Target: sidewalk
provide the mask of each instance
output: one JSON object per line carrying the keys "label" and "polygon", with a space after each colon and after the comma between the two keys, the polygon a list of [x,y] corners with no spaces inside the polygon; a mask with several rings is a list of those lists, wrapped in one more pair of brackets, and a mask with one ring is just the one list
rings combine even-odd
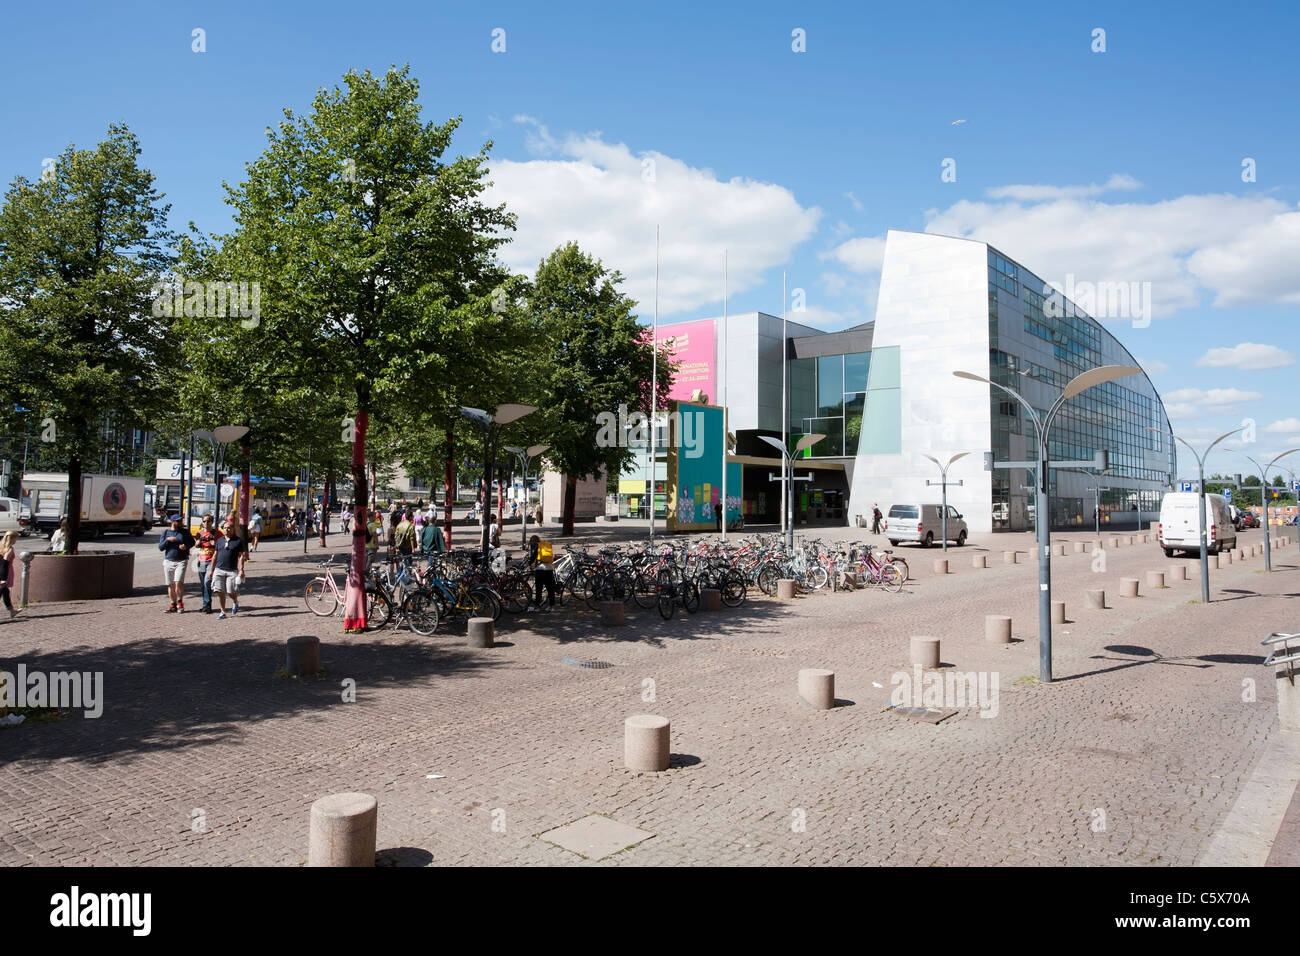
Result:
{"label": "sidewalk", "polygon": [[[99,720],[76,715],[0,731],[0,864],[302,864],[310,803],[324,794],[358,789],[379,797],[379,848],[398,862],[565,865],[591,863],[539,835],[595,813],[654,834],[601,864],[946,864],[1191,865],[1209,846],[1280,731],[1259,642],[1272,629],[1293,629],[1300,570],[1293,544],[1266,578],[1259,558],[1213,573],[1215,603],[1201,607],[1194,580],[1121,600],[1118,579],[1176,563],[1148,544],[1108,551],[1103,573],[1088,553],[1053,560],[1054,599],[1066,601],[1068,623],[1055,629],[1055,682],[1038,684],[1035,567],[1002,564],[1001,550],[1028,550],[1028,536],[999,535],[948,555],[953,573],[941,578],[929,569],[939,550],[906,549],[914,578],[902,593],[815,594],[788,604],[753,598],[734,611],[663,619],[633,607],[624,630],[606,632],[588,611],[501,619],[496,650],[472,651],[459,630],[422,639],[395,630],[345,637],[338,619],[317,619],[303,610],[302,587],[327,551],[271,544],[258,552],[238,618],[163,614],[161,575],[148,555],[138,561],[138,593],[125,601],[38,606],[0,628],[3,669],[104,671],[107,703]],[[939,635],[947,671],[999,676],[996,717],[969,706],[935,726],[887,711],[895,676],[911,677],[907,651],[911,635]],[[622,722],[633,713],[657,713],[672,719],[672,770],[637,775],[622,769]],[[326,677],[307,681],[276,679],[287,637],[319,635]],[[796,697],[796,672],[805,667],[832,668],[841,705],[823,713]],[[1298,812],[1295,799],[1270,848],[1270,864],[1294,860]],[[984,643],[984,614],[1011,614],[1015,644]],[[1086,610],[1083,591],[1104,585],[1111,609]],[[344,681],[355,682],[356,702],[343,702]],[[1255,681],[1256,700],[1243,700],[1243,680]],[[969,565],[976,552],[990,557],[985,571]]]}

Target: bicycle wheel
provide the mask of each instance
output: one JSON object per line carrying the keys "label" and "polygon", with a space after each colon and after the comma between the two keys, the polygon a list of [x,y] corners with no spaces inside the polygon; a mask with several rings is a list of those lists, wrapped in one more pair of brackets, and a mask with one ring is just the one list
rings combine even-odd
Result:
{"label": "bicycle wheel", "polygon": [[392,608],[389,598],[385,592],[377,588],[372,589],[368,587],[366,591],[366,613],[367,629],[380,630],[388,624],[392,616]]}
{"label": "bicycle wheel", "polygon": [[810,569],[808,573],[808,579],[814,590],[825,587],[829,580],[829,576],[825,566],[817,565]]}
{"label": "bicycle wheel", "polygon": [[685,581],[681,586],[681,598],[684,609],[689,613],[694,614],[698,609],[700,605],[700,597],[699,588],[691,581]]}
{"label": "bicycle wheel", "polygon": [[719,587],[723,604],[733,608],[740,606],[744,602],[746,595],[746,586],[743,578],[738,572],[728,571],[721,576]]}
{"label": "bicycle wheel", "polygon": [[609,580],[610,599],[628,605],[634,600],[635,584],[633,577],[626,569],[619,568],[611,572]]}
{"label": "bicycle wheel", "polygon": [[505,579],[500,592],[501,601],[505,610],[514,613],[520,613],[527,608],[531,595],[527,578],[520,576],[510,576]]}
{"label": "bicycle wheel", "polygon": [[780,572],[773,564],[767,564],[760,571],[757,577],[757,582],[759,587],[766,596],[775,597],[777,593],[777,583],[780,578]]}
{"label": "bicycle wheel", "polygon": [[902,590],[904,579],[898,568],[892,564],[887,564],[881,568],[880,581],[881,586],[887,590],[892,590],[896,593]]}
{"label": "bicycle wheel", "polygon": [[634,598],[638,606],[643,609],[648,609],[657,605],[658,601],[658,594],[655,581],[642,572],[638,572],[634,585]]}
{"label": "bicycle wheel", "polygon": [[475,616],[490,617],[494,622],[499,621],[502,611],[502,603],[498,595],[491,589],[485,586],[472,588],[470,595],[472,601],[476,603],[476,612]]}
{"label": "bicycle wheel", "polygon": [[659,612],[665,621],[673,617],[675,601],[672,591],[668,589],[658,589],[656,596],[656,601]]}
{"label": "bicycle wheel", "polygon": [[422,636],[428,636],[434,633],[437,627],[439,618],[436,601],[431,594],[423,590],[418,590],[408,595],[403,605],[403,611],[405,619],[412,632]]}
{"label": "bicycle wheel", "polygon": [[891,558],[889,563],[898,571],[904,583],[910,576],[910,569],[905,559],[901,558]]}
{"label": "bicycle wheel", "polygon": [[328,585],[325,578],[321,577],[313,580],[305,586],[304,599],[307,607],[310,611],[318,616],[326,617],[336,613],[338,606],[338,600],[337,595]]}

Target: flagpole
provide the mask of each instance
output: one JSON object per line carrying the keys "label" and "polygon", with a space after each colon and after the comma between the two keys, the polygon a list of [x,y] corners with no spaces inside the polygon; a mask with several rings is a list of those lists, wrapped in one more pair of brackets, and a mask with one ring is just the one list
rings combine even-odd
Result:
{"label": "flagpole", "polygon": [[[783,448],[788,449],[789,445],[788,424],[787,369],[786,371],[788,344],[786,327],[787,319],[786,315],[787,285],[786,273],[783,269],[783,281],[782,336],[781,346],[782,352],[782,438]],[[786,485],[783,481],[781,489],[781,531],[784,536],[787,530],[787,521],[791,520],[787,512],[787,502]],[[788,456],[783,452],[782,461],[782,472],[785,476],[785,460]]]}
{"label": "flagpole", "polygon": [[655,495],[657,463],[657,380],[658,322],[659,254],[659,225],[656,225],[656,248],[654,298],[654,319],[651,396],[651,418],[650,423],[651,439],[649,459],[649,479],[650,545],[654,546],[655,516]]}
{"label": "flagpole", "polygon": [[727,340],[728,296],[729,292],[728,281],[728,252],[724,248],[724,310],[722,334],[722,457],[721,498],[720,504],[722,509],[720,525],[722,542],[726,543],[727,523],[727,396]]}

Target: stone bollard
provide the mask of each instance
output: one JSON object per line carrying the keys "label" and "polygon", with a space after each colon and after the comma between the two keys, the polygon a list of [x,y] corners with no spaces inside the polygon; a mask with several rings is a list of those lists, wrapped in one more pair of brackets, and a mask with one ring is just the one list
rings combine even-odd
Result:
{"label": "stone bollard", "polygon": [[1077,554],[1084,553],[1088,550],[1086,542],[1074,542],[1073,547],[1073,551]]}
{"label": "stone bollard", "polygon": [[341,793],[320,798],[311,805],[308,867],[371,867],[375,865],[377,823],[377,801],[374,796],[362,793]]}
{"label": "stone bollard", "polygon": [[996,644],[1009,644],[1012,639],[1012,618],[1008,616],[985,615],[985,642]]}
{"label": "stone bollard", "polygon": [[1106,609],[1105,589],[1089,589],[1086,593],[1087,604],[1089,608],[1096,609]]}
{"label": "stone bollard", "polygon": [[1168,578],[1171,580],[1187,580],[1187,570],[1186,566],[1182,564],[1169,566]]}
{"label": "stone bollard", "polygon": [[19,553],[18,557],[23,566],[21,576],[20,608],[26,608],[28,603],[28,587],[30,567],[32,561],[34,560],[35,554],[29,551],[24,551]]}
{"label": "stone bollard", "polygon": [[1232,564],[1234,560],[1233,552],[1229,551],[1222,551],[1218,557],[1219,559],[1219,566],[1221,567]]}
{"label": "stone bollard", "polygon": [[1003,551],[1003,558],[1004,564],[1012,565],[1017,563],[1018,555],[1016,551]]}
{"label": "stone bollard", "polygon": [[703,611],[718,611],[722,610],[721,591],[715,588],[706,588],[700,591],[700,602],[699,609]]}
{"label": "stone bollard", "polygon": [[915,666],[925,669],[933,669],[938,667],[940,662],[940,639],[935,637],[913,636],[910,640],[910,662]]}
{"label": "stone bollard", "polygon": [[1233,555],[1234,561],[1243,562],[1247,556],[1245,549],[1239,548],[1234,550]]}
{"label": "stone bollard", "polygon": [[798,689],[800,697],[816,709],[827,710],[834,708],[834,672],[826,669],[801,669],[798,673]]}
{"label": "stone bollard", "polygon": [[1067,545],[1063,543],[1052,545],[1052,556],[1063,557],[1067,554]]}
{"label": "stone bollard", "polygon": [[1165,573],[1161,571],[1146,571],[1146,581],[1148,589],[1156,590],[1165,588]]}
{"label": "stone bollard", "polygon": [[1126,542],[1128,546],[1133,546],[1136,540],[1135,536],[1128,536]]}
{"label": "stone bollard", "polygon": [[651,772],[668,770],[669,765],[670,723],[667,718],[653,715],[634,715],[625,719],[625,750],[624,757],[625,767],[630,770]]}
{"label": "stone bollard", "polygon": [[1066,623],[1065,601],[1052,601],[1052,623],[1055,625],[1062,625]]}
{"label": "stone bollard", "polygon": [[1206,559],[1207,561],[1207,568],[1211,570],[1215,570],[1219,569],[1219,557],[1216,555],[1208,554]]}
{"label": "stone bollard", "polygon": [[[607,627],[622,627],[627,621],[627,611],[623,608],[623,601],[600,601],[600,623]],[[704,601],[701,597],[700,606],[704,607]],[[704,595],[703,590],[699,594]]]}
{"label": "stone bollard", "polygon": [[792,579],[778,579],[777,595],[778,599],[789,600],[795,598],[795,581]]}
{"label": "stone bollard", "polygon": [[843,572],[842,577],[842,587],[848,590],[853,590],[857,588],[858,584],[858,576],[856,572]]}
{"label": "stone bollard", "polygon": [[286,645],[286,670],[289,675],[299,677],[320,674],[320,639],[314,636],[299,635],[289,638]]}
{"label": "stone bollard", "polygon": [[943,558],[933,560],[933,573],[936,574],[945,575],[949,573],[949,564],[948,559]]}
{"label": "stone bollard", "polygon": [[972,556],[972,568],[981,569],[987,568],[987,555],[979,554]]}
{"label": "stone bollard", "polygon": [[1118,548],[1120,545],[1120,539],[1117,537],[1112,537],[1109,539],[1108,548]]}
{"label": "stone bollard", "polygon": [[468,645],[473,648],[491,648],[495,647],[494,636],[494,623],[492,618],[488,617],[469,617],[467,628]]}
{"label": "stone bollard", "polygon": [[1128,578],[1122,578],[1120,584],[1120,591],[1121,597],[1130,598],[1135,598],[1139,597],[1139,583],[1138,579]]}

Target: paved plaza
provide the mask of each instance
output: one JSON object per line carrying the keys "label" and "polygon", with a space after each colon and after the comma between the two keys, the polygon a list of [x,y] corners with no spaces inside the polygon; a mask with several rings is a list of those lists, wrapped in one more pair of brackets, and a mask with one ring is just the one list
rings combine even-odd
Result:
{"label": "paved plaza", "polygon": [[[1295,863],[1300,811],[1253,813],[1260,765],[1281,746],[1273,679],[1259,641],[1272,630],[1297,630],[1300,560],[1295,543],[1275,553],[1272,576],[1259,556],[1212,572],[1213,604],[1200,606],[1196,562],[1142,543],[1054,559],[1053,599],[1066,601],[1067,624],[1055,628],[1055,683],[1038,684],[1036,571],[1030,536],[1002,534],[949,551],[952,574],[932,573],[939,551],[904,548],[914,575],[902,592],[818,593],[784,603],[753,592],[741,608],[662,619],[655,610],[629,609],[626,626],[610,630],[586,609],[502,617],[494,650],[469,649],[462,624],[423,639],[403,630],[344,636],[340,620],[309,615],[300,596],[321,555],[343,549],[272,542],[257,553],[237,618],[198,614],[192,579],[185,615],[165,615],[161,565],[152,546],[138,548],[135,595],[119,601],[37,605],[0,629],[3,669],[103,671],[105,704],[98,720],[72,715],[0,730],[0,864],[302,865],[307,858],[309,806],[322,795],[359,790],[379,798],[379,862],[391,865],[953,864],[1191,866],[1225,845],[1247,862]],[[936,725],[888,710],[896,674],[912,679],[908,644],[914,634],[941,638],[941,673],[982,674],[997,707],[966,706]],[[623,721],[638,712],[671,719],[671,769],[660,774],[623,769]],[[318,635],[325,676],[301,681],[278,676],[288,637]],[[796,695],[800,668],[832,669],[838,707],[816,711]],[[1011,615],[1014,643],[994,646],[983,639],[985,614]],[[1295,761],[1272,777],[1271,807],[1287,808],[1295,784]],[[1144,573],[1182,563],[1189,577],[1150,591]],[[582,530],[580,540],[602,540],[632,533],[602,526]],[[1244,821],[1255,848],[1219,837]],[[1106,588],[1107,610],[1084,606],[1090,588]],[[1124,577],[1142,578],[1140,598],[1119,597]],[[826,537],[870,538],[865,531],[837,528]],[[1095,541],[1090,534],[1062,534],[1054,542]],[[1262,531],[1243,533],[1243,546],[1262,544]],[[1019,549],[1020,564],[1004,564],[1003,551]]]}

